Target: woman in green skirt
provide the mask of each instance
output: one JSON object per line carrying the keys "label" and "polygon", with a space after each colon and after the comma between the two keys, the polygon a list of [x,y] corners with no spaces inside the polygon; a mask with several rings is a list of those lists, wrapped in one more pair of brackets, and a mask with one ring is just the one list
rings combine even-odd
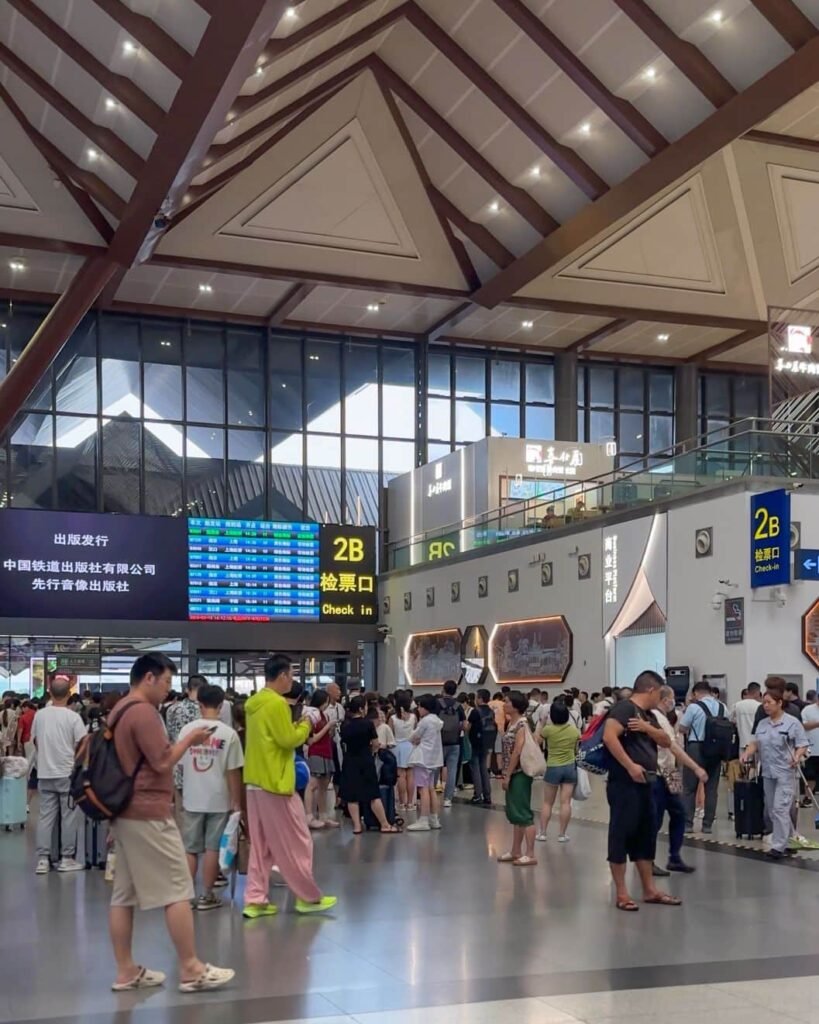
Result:
{"label": "woman in green skirt", "polygon": [[505,709],[509,724],[502,743],[503,787],[505,794],[505,807],[507,819],[514,828],[512,849],[498,858],[500,862],[522,867],[534,866],[537,862],[534,856],[535,838],[534,816],[531,806],[532,779],[523,772],[520,766],[520,758],[525,739],[525,730],[529,728],[525,716],[528,706],[528,700],[520,691],[511,691],[505,697]]}

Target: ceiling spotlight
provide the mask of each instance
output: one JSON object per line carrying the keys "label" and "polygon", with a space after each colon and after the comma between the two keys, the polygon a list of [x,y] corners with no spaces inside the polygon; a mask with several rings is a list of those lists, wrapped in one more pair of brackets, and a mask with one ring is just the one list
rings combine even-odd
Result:
{"label": "ceiling spotlight", "polygon": [[160,343],[161,347],[171,347],[171,342],[168,340],[161,340]]}
{"label": "ceiling spotlight", "polygon": [[287,384],[285,383],[281,383],[281,387],[284,389],[288,388],[287,387]]}
{"label": "ceiling spotlight", "polygon": [[310,354],[309,356],[309,360],[312,361],[319,361],[320,357],[318,355],[314,354]]}
{"label": "ceiling spotlight", "polygon": [[709,20],[713,23],[717,25],[721,24],[723,20],[723,14],[720,10],[716,10],[709,15]]}
{"label": "ceiling spotlight", "polygon": [[591,126],[589,122],[585,122],[580,125],[579,129],[582,134],[587,135],[591,134]]}
{"label": "ceiling spotlight", "polygon": [[644,73],[643,77],[647,80],[652,81],[656,79],[657,73],[655,67],[649,67]]}
{"label": "ceiling spotlight", "polygon": [[200,283],[198,287],[199,292],[203,294],[210,294],[213,292],[213,288],[210,284]]}
{"label": "ceiling spotlight", "polygon": [[256,76],[261,76],[263,75],[265,70],[265,66],[264,65],[260,65],[256,68],[255,73]]}
{"label": "ceiling spotlight", "polygon": [[6,329],[7,327],[7,323],[5,322],[0,322],[0,329]]}
{"label": "ceiling spotlight", "polygon": [[100,155],[98,151],[92,147],[89,147],[86,152],[87,157],[89,161],[94,162],[98,159]]}
{"label": "ceiling spotlight", "polygon": [[26,265],[24,261],[17,259],[13,259],[9,261],[9,268],[14,272],[20,272],[26,270]]}
{"label": "ceiling spotlight", "polygon": [[540,166],[536,165],[530,171],[531,177],[536,178],[540,178],[541,174]]}
{"label": "ceiling spotlight", "polygon": [[657,341],[664,343],[668,341],[671,336],[667,333],[661,333],[657,335]]}
{"label": "ceiling spotlight", "polygon": [[500,203],[496,200],[490,203],[489,208],[490,213],[497,214],[500,210]]}
{"label": "ceiling spotlight", "polygon": [[107,97],[105,100],[105,108],[109,111],[113,111],[117,109],[119,105],[116,100],[111,97]]}
{"label": "ceiling spotlight", "polygon": [[366,308],[369,313],[375,313],[379,312],[380,308],[379,303],[369,303]]}
{"label": "ceiling spotlight", "polygon": [[122,45],[122,50],[125,56],[132,56],[136,54],[139,48],[130,40],[125,40]]}
{"label": "ceiling spotlight", "polygon": [[297,16],[297,11],[295,7],[291,6],[286,9],[285,14],[286,19],[295,19]]}
{"label": "ceiling spotlight", "polygon": [[530,320],[524,320],[520,323],[522,328],[528,330],[532,329],[534,325],[534,321]]}

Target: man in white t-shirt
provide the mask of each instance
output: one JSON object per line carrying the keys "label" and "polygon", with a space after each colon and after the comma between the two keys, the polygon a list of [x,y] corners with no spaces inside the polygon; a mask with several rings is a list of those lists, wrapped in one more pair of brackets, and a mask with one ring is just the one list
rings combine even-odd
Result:
{"label": "man in white t-shirt", "polygon": [[614,705],[614,700],[612,687],[608,686],[603,686],[601,692],[601,698],[594,706],[592,715],[597,716],[609,710]]}
{"label": "man in white t-shirt", "polygon": [[811,793],[815,793],[819,779],[819,695],[818,691],[810,690],[806,695],[808,702],[802,710],[802,722],[808,738],[809,746],[808,755],[804,765],[805,776]]}
{"label": "man in white t-shirt", "polygon": [[244,757],[238,734],[220,720],[220,709],[224,702],[224,692],[220,686],[205,684],[197,690],[201,717],[182,728],[178,739],[183,740],[188,733],[209,726],[212,733],[205,744],[190,747],[182,758],[182,835],[192,877],[196,879],[199,857],[202,856],[202,878],[203,892],[196,901],[196,910],[203,911],[218,908],[223,902],[213,894],[219,870],[219,847],[230,813],[241,810],[242,773]]}
{"label": "man in white t-shirt", "polygon": [[756,682],[751,682],[745,691],[743,696],[733,707],[730,717],[736,727],[739,740],[739,747],[740,753],[751,742],[753,733],[755,719],[761,703],[761,691],[760,684]]}
{"label": "man in white t-shirt", "polygon": [[327,684],[326,691],[330,700],[323,713],[327,721],[336,723],[336,727],[332,734],[333,748],[334,771],[332,780],[338,807],[341,767],[343,756],[340,737],[341,725],[345,719],[346,712],[341,702],[342,692],[340,686],[334,682]]}
{"label": "man in white t-shirt", "polygon": [[59,820],[61,841],[61,858],[56,866],[57,871],[65,873],[84,870],[84,866],[75,859],[81,812],[69,803],[69,787],[76,747],[86,734],[86,728],[81,717],[67,706],[71,684],[67,677],[55,673],[50,682],[50,705],[35,714],[32,726],[32,740],[36,748],[40,801],[36,838],[36,874],[47,874],[50,869],[50,855],[53,829]]}

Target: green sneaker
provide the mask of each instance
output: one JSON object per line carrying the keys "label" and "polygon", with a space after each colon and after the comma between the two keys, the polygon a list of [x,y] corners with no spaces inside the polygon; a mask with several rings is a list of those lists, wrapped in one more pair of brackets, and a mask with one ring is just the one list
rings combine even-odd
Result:
{"label": "green sneaker", "polygon": [[331,896],[323,896],[318,903],[309,903],[296,898],[295,907],[296,912],[303,914],[319,913],[328,911],[334,907],[338,901],[337,897]]}
{"label": "green sneaker", "polygon": [[247,904],[243,910],[243,917],[247,919],[254,920],[262,917],[273,916],[278,913],[278,909],[276,905],[272,904]]}

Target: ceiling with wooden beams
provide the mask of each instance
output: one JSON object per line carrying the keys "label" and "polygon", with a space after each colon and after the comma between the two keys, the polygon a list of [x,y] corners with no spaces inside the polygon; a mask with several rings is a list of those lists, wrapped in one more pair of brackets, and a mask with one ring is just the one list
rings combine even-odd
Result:
{"label": "ceiling with wooden beams", "polygon": [[[258,17],[220,66],[215,19],[228,19],[217,0],[5,0],[0,6],[0,297],[57,299],[88,259],[112,260],[116,268],[89,306],[232,319],[243,322],[533,350],[573,351],[587,358],[764,366],[767,306],[819,306],[819,0],[351,0],[252,0]],[[219,73],[211,104],[198,109],[188,151],[173,153],[173,132],[190,119],[208,67]]]}

